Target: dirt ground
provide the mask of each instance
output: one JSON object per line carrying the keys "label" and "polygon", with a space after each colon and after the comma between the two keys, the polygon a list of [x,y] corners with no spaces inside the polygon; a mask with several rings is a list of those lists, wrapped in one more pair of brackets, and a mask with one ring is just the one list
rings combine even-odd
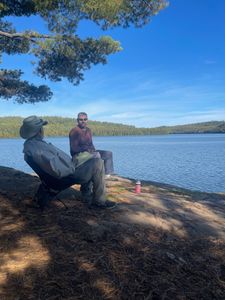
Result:
{"label": "dirt ground", "polygon": [[142,193],[138,195],[134,193],[134,181],[116,176],[107,181],[107,197],[117,202],[118,206],[114,210],[89,209],[81,200],[78,185],[61,193],[60,198],[68,206],[67,210],[59,200],[52,202],[50,208],[42,213],[32,205],[32,198],[39,184],[39,178],[10,168],[0,167],[0,300],[49,299],[97,299],[129,300],[136,299],[150,300],[165,299],[171,300],[178,299],[225,299],[225,194],[219,194],[192,192],[172,186],[148,182],[142,182]]}

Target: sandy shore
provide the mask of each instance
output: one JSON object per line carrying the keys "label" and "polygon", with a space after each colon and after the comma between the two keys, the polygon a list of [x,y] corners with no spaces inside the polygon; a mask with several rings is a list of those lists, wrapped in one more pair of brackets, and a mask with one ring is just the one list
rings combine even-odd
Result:
{"label": "sandy shore", "polygon": [[81,200],[78,185],[66,190],[60,196],[68,207],[68,210],[58,201],[52,203],[49,209],[42,213],[32,206],[32,198],[39,184],[39,178],[10,168],[0,167],[0,299],[130,299],[225,299],[225,194],[219,194],[194,192],[167,185],[143,181],[142,193],[138,195],[134,193],[134,184],[132,180],[115,176],[106,182],[108,198],[118,202],[118,207],[113,210],[88,209]]}

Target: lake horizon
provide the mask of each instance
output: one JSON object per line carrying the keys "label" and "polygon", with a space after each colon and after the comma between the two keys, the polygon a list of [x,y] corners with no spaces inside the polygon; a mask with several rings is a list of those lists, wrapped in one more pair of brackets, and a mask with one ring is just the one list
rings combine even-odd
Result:
{"label": "lake horizon", "polygon": [[[222,133],[205,133],[203,134],[180,134],[150,135],[144,136],[140,135],[126,136],[94,136],[93,141],[96,149],[110,150],[113,152],[115,173],[121,176],[138,180],[167,184],[191,190],[206,192],[225,192],[225,166],[224,162],[225,152],[225,135]],[[24,161],[22,152],[24,139],[19,138],[0,138],[0,148],[1,152],[0,165],[17,169],[29,173],[34,172]],[[64,151],[69,155],[69,141],[68,137],[47,137],[45,139]]]}

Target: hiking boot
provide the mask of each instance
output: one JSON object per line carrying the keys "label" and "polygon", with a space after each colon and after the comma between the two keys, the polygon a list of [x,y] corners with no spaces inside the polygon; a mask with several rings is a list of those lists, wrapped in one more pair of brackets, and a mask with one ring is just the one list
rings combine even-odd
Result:
{"label": "hiking boot", "polygon": [[88,205],[88,207],[92,206],[93,197],[92,194],[88,194],[82,193],[82,201]]}
{"label": "hiking boot", "polygon": [[111,208],[115,208],[118,204],[116,202],[108,200],[106,200],[105,204],[106,208],[111,209]]}
{"label": "hiking boot", "polygon": [[54,199],[53,193],[51,193],[49,189],[44,186],[44,184],[41,184],[39,187],[37,192],[35,196],[35,201],[42,211],[44,210],[44,209],[48,204],[53,197]]}
{"label": "hiking boot", "polygon": [[109,200],[106,200],[105,203],[93,203],[92,206],[99,208],[108,209],[112,209],[116,207],[117,205],[117,203],[113,201]]}

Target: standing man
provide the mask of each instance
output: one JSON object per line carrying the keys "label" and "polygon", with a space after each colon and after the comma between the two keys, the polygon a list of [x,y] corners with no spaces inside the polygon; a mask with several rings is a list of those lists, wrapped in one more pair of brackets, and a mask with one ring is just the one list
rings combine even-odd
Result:
{"label": "standing man", "polygon": [[112,152],[111,151],[99,150],[95,150],[92,139],[92,134],[91,130],[87,126],[88,117],[87,113],[83,112],[79,112],[77,118],[77,126],[72,129],[71,130],[69,134],[70,145],[70,149],[71,157],[72,155],[74,161],[79,158],[80,153],[87,153],[86,157],[88,157],[88,152],[90,157],[101,158],[104,162],[105,171],[106,177],[109,177],[111,173],[112,174],[114,173],[113,160]]}

